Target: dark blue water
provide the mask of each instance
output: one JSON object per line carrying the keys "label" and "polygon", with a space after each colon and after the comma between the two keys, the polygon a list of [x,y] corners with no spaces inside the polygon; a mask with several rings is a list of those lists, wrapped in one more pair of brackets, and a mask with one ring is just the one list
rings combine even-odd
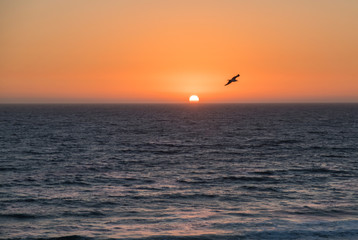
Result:
{"label": "dark blue water", "polygon": [[358,104],[278,105],[194,105],[0,105],[0,239],[46,239],[50,238],[73,239],[301,239],[358,239]]}

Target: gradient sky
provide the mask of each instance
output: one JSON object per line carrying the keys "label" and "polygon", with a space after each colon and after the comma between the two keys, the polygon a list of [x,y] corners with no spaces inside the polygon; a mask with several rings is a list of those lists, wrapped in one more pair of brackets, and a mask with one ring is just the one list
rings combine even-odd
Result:
{"label": "gradient sky", "polygon": [[[0,0],[0,102],[23,101],[78,101],[119,102],[187,102],[190,94],[197,94],[203,102],[358,102],[358,0],[272,0],[268,1],[244,0],[54,0]],[[225,82],[237,73],[241,74],[240,81],[224,87]]]}

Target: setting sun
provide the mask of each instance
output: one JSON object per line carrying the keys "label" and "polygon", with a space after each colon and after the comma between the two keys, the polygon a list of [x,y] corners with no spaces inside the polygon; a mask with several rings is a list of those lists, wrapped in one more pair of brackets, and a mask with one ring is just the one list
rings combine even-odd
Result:
{"label": "setting sun", "polygon": [[196,95],[191,95],[189,99],[190,102],[199,102],[199,97]]}

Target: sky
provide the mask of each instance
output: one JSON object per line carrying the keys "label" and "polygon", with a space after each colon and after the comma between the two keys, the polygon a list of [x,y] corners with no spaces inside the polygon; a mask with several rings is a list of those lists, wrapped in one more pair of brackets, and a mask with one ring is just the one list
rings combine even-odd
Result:
{"label": "sky", "polygon": [[[21,102],[52,101],[69,102],[164,103],[187,102],[190,95],[197,94],[202,102],[212,103],[285,102],[358,102],[358,0],[269,0],[95,0],[0,0],[0,102]],[[227,80],[239,73],[238,82],[225,86]]]}

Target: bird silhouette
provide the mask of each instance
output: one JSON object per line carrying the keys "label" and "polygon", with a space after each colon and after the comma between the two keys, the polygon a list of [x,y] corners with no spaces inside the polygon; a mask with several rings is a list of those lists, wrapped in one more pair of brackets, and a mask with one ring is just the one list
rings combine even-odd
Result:
{"label": "bird silhouette", "polygon": [[228,80],[227,84],[224,85],[226,86],[230,84],[230,83],[238,81],[235,79],[241,75],[239,74],[237,74],[237,75],[233,77],[233,78]]}

